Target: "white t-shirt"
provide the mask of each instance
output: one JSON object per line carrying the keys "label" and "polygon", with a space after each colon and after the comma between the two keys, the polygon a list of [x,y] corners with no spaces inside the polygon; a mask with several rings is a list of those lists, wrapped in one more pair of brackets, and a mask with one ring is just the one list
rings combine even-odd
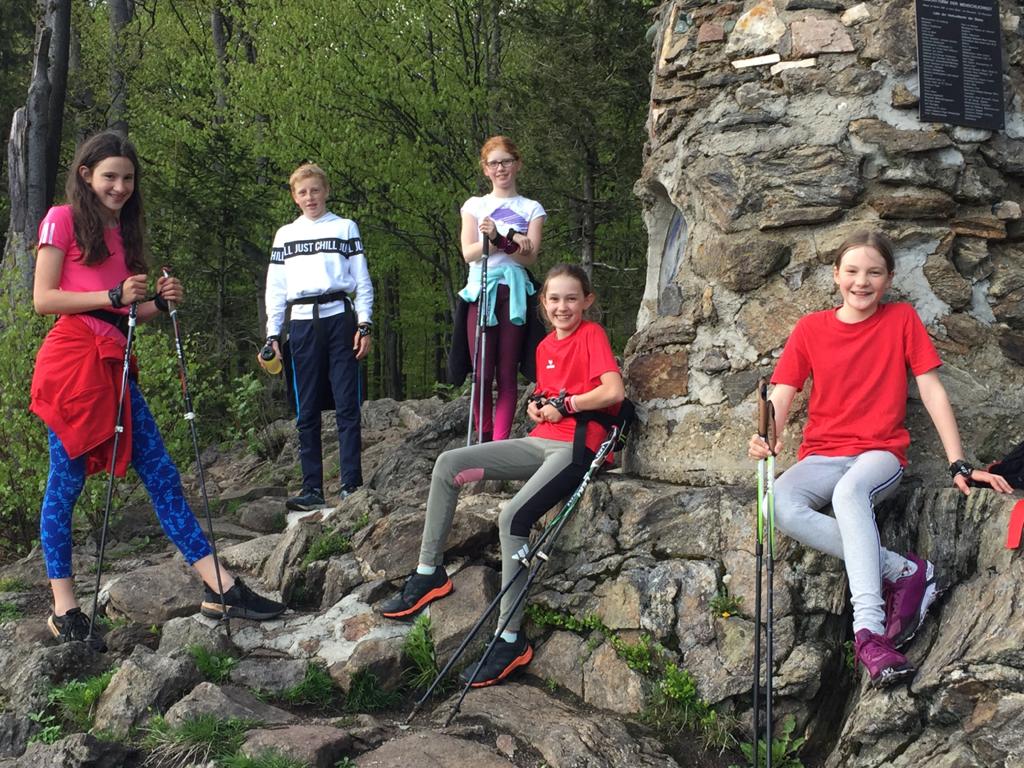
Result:
{"label": "white t-shirt", "polygon": [[[546,217],[546,212],[538,202],[520,195],[513,197],[497,197],[492,193],[482,196],[470,197],[461,208],[461,213],[473,215],[478,223],[488,216],[494,221],[500,234],[507,235],[508,230],[512,229],[521,234],[527,234],[529,225],[534,219]],[[488,269],[503,265],[519,266],[518,262],[512,257],[492,247],[488,259]],[[482,264],[478,261],[470,265],[466,288],[476,291],[479,287]],[[481,232],[478,240],[483,241],[484,236]]]}

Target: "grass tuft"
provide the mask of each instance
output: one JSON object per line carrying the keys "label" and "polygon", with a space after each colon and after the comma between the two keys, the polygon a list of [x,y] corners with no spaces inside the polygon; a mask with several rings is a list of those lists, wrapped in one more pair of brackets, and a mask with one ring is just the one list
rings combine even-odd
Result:
{"label": "grass tuft", "polygon": [[429,617],[421,614],[415,621],[403,644],[403,654],[409,661],[411,665],[404,670],[407,683],[413,689],[424,689],[433,681],[437,674],[438,668],[434,643],[431,634],[431,625]]}
{"label": "grass tuft", "polygon": [[303,681],[285,692],[282,698],[288,703],[294,705],[310,705],[322,708],[328,708],[338,703],[340,692],[333,680],[322,666],[310,662],[306,668]]}
{"label": "grass tuft", "polygon": [[146,768],[180,768],[194,764],[203,765],[211,761],[221,762],[236,755],[244,739],[245,732],[256,726],[256,722],[231,718],[224,721],[211,714],[204,714],[187,720],[178,726],[172,727],[160,716],[150,721],[141,745],[150,752],[143,763]]}
{"label": "grass tuft", "polygon": [[313,539],[308,550],[301,563],[303,569],[313,562],[328,559],[333,556],[348,553],[351,549],[351,543],[350,538],[339,531],[323,532]]}
{"label": "grass tuft", "polygon": [[219,684],[227,682],[230,678],[230,674],[238,662],[236,658],[228,654],[215,653],[200,645],[196,644],[189,646],[187,650],[194,660],[199,671],[205,680]]}
{"label": "grass tuft", "polygon": [[112,669],[100,675],[79,681],[71,681],[53,689],[49,695],[49,703],[58,706],[63,720],[77,731],[88,731],[92,726],[97,702],[108,686],[117,669]]}

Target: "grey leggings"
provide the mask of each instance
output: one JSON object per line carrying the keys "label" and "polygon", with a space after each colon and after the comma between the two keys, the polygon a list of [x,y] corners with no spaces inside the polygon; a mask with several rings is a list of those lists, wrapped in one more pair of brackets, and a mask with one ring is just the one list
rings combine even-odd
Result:
{"label": "grey leggings", "polygon": [[[463,484],[483,479],[511,480],[526,479],[526,483],[501,511],[498,519],[502,561],[502,586],[512,581],[520,566],[514,555],[528,540],[532,524],[572,492],[582,479],[594,453],[587,452],[587,465],[572,465],[572,443],[529,437],[481,444],[447,451],[438,458],[433,469],[420,555],[421,564],[442,566],[445,540],[451,528],[459,490]],[[525,581],[525,570],[502,599],[499,626],[509,616],[508,631],[519,631],[525,602],[512,614],[511,608]]]}
{"label": "grey leggings", "polygon": [[[844,560],[851,594],[854,632],[865,629],[878,634],[884,633],[885,612],[881,591],[882,579],[895,580],[909,563],[901,556],[881,547],[874,515],[874,503],[887,497],[898,487],[903,471],[898,459],[888,451],[869,451],[856,456],[840,457],[808,456],[783,473],[775,482],[775,521],[780,531],[808,546]],[[818,511],[828,504],[832,505],[834,518]]]}

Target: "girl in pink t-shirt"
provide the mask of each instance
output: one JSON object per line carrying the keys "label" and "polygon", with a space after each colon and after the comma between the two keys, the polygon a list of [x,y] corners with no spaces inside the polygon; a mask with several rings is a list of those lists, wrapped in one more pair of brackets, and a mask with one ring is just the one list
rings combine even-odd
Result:
{"label": "girl in pink t-shirt", "polygon": [[[912,305],[881,303],[894,275],[893,245],[884,233],[861,230],[840,246],[834,261],[833,276],[843,300],[841,307],[807,315],[794,328],[772,377],[772,400],[780,434],[795,396],[809,376],[814,379],[803,440],[796,463],[775,481],[775,518],[781,531],[804,544],[844,560],[851,592],[856,657],[868,670],[873,684],[888,685],[913,674],[914,669],[898,648],[913,638],[937,592],[933,564],[911,553],[904,557],[881,547],[873,505],[892,494],[902,477],[909,436],[904,424],[909,369],[944,447],[955,486],[968,495],[968,480],[991,485],[997,492],[1011,491],[1003,477],[972,468],[965,462],[955,416],[936,369],[942,363]],[[756,434],[750,438],[748,454],[759,460],[783,449],[781,438],[772,446]],[[831,504],[834,517],[817,511]]]}
{"label": "girl in pink t-shirt", "polygon": [[[147,268],[144,256],[142,197],[138,189],[139,161],[133,145],[117,132],[104,132],[91,137],[78,148],[66,182],[67,205],[53,207],[40,224],[33,296],[36,312],[60,316],[38,352],[33,380],[31,409],[47,424],[51,466],[41,510],[41,545],[55,603],[47,625],[59,642],[89,639],[102,648],[102,641],[89,636],[90,620],[80,609],[73,590],[71,517],[88,473],[108,468],[118,407],[124,408],[125,433],[120,446],[146,487],[162,527],[207,585],[202,613],[219,617],[224,611],[217,583],[217,566],[211,548],[184,497],[178,471],[168,455],[153,418],[133,376],[124,403],[120,403],[125,338],[124,318],[135,303],[139,320],[148,321],[183,298],[182,286],[175,277],[159,277],[155,297],[147,297]],[[281,613],[285,606],[257,595],[220,568],[227,615],[266,620]],[[120,457],[114,473],[122,474],[127,464]]]}

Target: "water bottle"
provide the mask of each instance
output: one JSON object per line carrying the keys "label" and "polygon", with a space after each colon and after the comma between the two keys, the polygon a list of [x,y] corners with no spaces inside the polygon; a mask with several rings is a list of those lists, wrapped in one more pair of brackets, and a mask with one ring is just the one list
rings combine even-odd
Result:
{"label": "water bottle", "polygon": [[282,367],[282,362],[276,355],[272,344],[268,342],[260,351],[260,357],[266,364],[264,367],[267,372],[272,375],[280,374]]}

